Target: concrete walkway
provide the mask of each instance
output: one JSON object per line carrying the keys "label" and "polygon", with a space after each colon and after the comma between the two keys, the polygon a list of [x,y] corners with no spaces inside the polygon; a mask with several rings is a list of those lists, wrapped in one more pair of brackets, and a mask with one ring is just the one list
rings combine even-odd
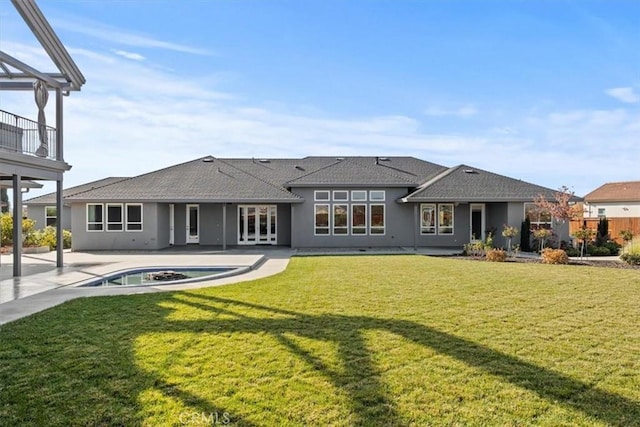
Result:
{"label": "concrete walkway", "polygon": [[[33,255],[23,255],[23,277],[12,278],[12,258],[3,254],[0,269],[0,325],[38,312],[75,298],[92,296],[137,294],[166,291],[172,291],[217,286],[262,278],[284,271],[294,251],[281,249],[260,251],[252,250],[211,251],[177,252],[166,251],[137,253],[120,252],[116,253],[89,253],[71,252],[65,253],[65,267],[56,268],[55,252]],[[249,271],[239,275],[192,283],[139,286],[105,287],[79,287],[78,285],[91,279],[99,278],[114,272],[133,268],[154,267],[179,267],[181,266],[203,266],[212,267],[221,266],[244,267]]]}

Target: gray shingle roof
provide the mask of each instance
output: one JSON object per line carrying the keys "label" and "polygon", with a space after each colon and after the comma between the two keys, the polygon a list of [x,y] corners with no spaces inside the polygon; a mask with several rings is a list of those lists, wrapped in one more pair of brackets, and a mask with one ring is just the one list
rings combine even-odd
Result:
{"label": "gray shingle roof", "polygon": [[[287,182],[286,186],[293,187],[324,186],[374,186],[397,187],[417,187],[426,177],[402,168],[401,162],[397,161],[398,167],[391,165],[390,159],[381,161],[373,157],[348,157],[338,159],[322,168]],[[412,163],[414,170],[416,165]],[[434,165],[434,171],[438,165]]]}
{"label": "gray shingle roof", "polygon": [[[63,190],[63,198],[69,197],[75,194],[87,191],[127,179],[126,177],[109,177],[77,186],[76,186]],[[52,192],[47,194],[29,199],[22,202],[26,205],[56,205],[56,193]]]}
{"label": "gray shingle roof", "polygon": [[88,191],[77,193],[67,198],[71,201],[161,201],[186,202],[250,202],[301,202],[301,198],[281,187],[267,182],[220,159],[209,156],[152,172]]}
{"label": "gray shingle roof", "polygon": [[459,165],[445,171],[426,183],[411,194],[403,199],[403,201],[414,202],[433,202],[437,201],[468,202],[476,201],[481,202],[514,201],[532,201],[537,195],[541,194],[548,199],[552,200],[557,190],[551,189],[465,165]]}

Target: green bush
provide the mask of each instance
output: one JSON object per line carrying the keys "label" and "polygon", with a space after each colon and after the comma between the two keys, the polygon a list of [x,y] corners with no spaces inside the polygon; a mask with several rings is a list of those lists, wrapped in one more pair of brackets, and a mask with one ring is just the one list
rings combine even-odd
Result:
{"label": "green bush", "polygon": [[580,256],[580,250],[576,248],[572,247],[567,247],[565,250],[566,254],[570,257],[576,257]]}
{"label": "green bush", "polygon": [[506,261],[507,255],[506,251],[502,249],[494,248],[496,249],[491,249],[487,250],[486,255],[486,257],[487,261],[492,262],[502,262]]}
{"label": "green bush", "polygon": [[620,258],[628,264],[633,265],[640,265],[640,254],[636,253],[637,254],[629,253],[624,253]]}
{"label": "green bush", "polygon": [[542,263],[549,264],[568,264],[568,257],[566,252],[561,249],[557,249],[547,248],[542,250],[541,254],[542,258]]}
{"label": "green bush", "polygon": [[[588,246],[587,251],[588,254],[594,256],[607,256],[611,255],[609,248],[602,246]],[[617,250],[616,253],[617,255]]]}
{"label": "green bush", "polygon": [[12,215],[8,213],[5,213],[0,216],[0,236],[2,244],[12,244],[13,234],[13,220]]}
{"label": "green bush", "polygon": [[620,251],[621,245],[614,241],[610,240],[601,245],[601,247],[605,247],[608,248],[611,255],[618,255],[619,251]]}
{"label": "green bush", "polygon": [[[39,232],[39,244],[42,246],[48,246],[52,250],[56,249],[57,243],[57,233],[56,228],[51,226],[47,226],[46,228]],[[63,248],[67,249],[71,248],[71,232],[67,230],[63,230]]]}

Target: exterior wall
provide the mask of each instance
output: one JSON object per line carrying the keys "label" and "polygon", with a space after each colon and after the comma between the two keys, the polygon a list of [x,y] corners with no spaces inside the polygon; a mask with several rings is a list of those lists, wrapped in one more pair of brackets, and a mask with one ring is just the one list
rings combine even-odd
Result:
{"label": "exterior wall", "polygon": [[169,247],[169,234],[170,230],[169,215],[169,204],[157,204],[157,246],[159,249],[162,248]]}
{"label": "exterior wall", "polygon": [[[486,210],[486,222],[487,230],[490,230],[493,234],[493,239],[494,247],[499,247],[506,248],[508,240],[501,235],[505,225],[511,225],[516,226],[518,230],[520,230],[522,219],[511,224],[509,220],[509,203],[487,203],[485,208]],[[516,238],[512,239],[512,244],[519,244],[519,239],[516,235]]]}
{"label": "exterior wall", "polygon": [[[51,205],[28,205],[28,217],[36,222],[35,228],[40,230],[45,228],[46,226],[45,210],[47,206],[54,206],[55,208],[55,203]],[[71,224],[72,226],[71,217],[71,206],[65,205],[63,207],[63,219],[62,217],[63,225],[63,229],[67,230],[71,230]]]}
{"label": "exterior wall", "polygon": [[605,216],[608,218],[627,218],[640,217],[640,201],[636,202],[603,203],[584,203],[585,211],[584,218],[598,218],[598,209],[605,209]]}
{"label": "exterior wall", "polygon": [[161,244],[158,240],[158,205],[154,203],[147,203],[143,204],[143,230],[134,232],[120,231],[87,231],[86,216],[86,203],[75,203],[71,205],[72,231],[72,251],[108,250],[156,250],[162,248]]}

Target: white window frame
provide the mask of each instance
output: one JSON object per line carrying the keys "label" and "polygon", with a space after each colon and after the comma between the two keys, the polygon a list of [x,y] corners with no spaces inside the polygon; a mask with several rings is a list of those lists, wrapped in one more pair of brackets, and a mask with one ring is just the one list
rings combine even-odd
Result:
{"label": "white window frame", "polygon": [[[105,203],[105,226],[106,224],[105,230],[108,232],[122,232],[124,229],[124,222],[125,218],[124,205],[121,203]],[[109,209],[113,207],[120,207],[120,221],[110,221]],[[110,225],[118,225],[121,227],[118,229],[110,229]]]}
{"label": "white window frame", "polygon": [[[420,204],[420,235],[436,235],[437,231],[438,215],[437,204]],[[430,209],[432,212],[432,224],[426,225],[425,220],[424,214],[426,209]]]}
{"label": "white window frame", "polygon": [[[326,202],[330,201],[330,197],[331,193],[329,190],[315,190],[314,193],[314,201],[326,201]],[[323,194],[325,194],[326,192],[326,198],[320,196]]]}
{"label": "white window frame", "polygon": [[[332,205],[331,213],[333,226],[332,228],[331,226],[332,234],[336,236],[345,236],[349,235],[350,215],[350,205],[347,203],[336,203]],[[336,226],[336,208],[343,207],[346,215],[346,225]],[[340,230],[340,231],[344,230],[344,232],[336,232],[336,230]]]}
{"label": "white window frame", "polygon": [[376,201],[374,202],[385,201],[386,199],[386,191],[384,190],[370,190],[369,193],[369,200],[372,202]]}
{"label": "white window frame", "polygon": [[[54,219],[54,224],[50,226],[54,227],[56,226],[58,218],[57,213],[57,207],[55,206],[45,206],[44,210],[45,226],[45,227],[50,225],[48,220],[50,219]],[[57,215],[53,216],[48,215],[48,211],[49,209],[53,209],[56,213],[56,214]]]}
{"label": "white window frame", "polygon": [[333,190],[333,199],[331,199],[335,202],[348,202],[349,200],[349,191],[347,190]]}
{"label": "white window frame", "polygon": [[[350,226],[351,231],[351,235],[358,236],[363,236],[368,234],[368,205],[365,203],[355,203],[350,205],[351,215],[351,222]],[[354,217],[355,219],[354,209],[357,207],[364,207],[364,225],[354,225]],[[361,229],[364,232],[360,232]]]}
{"label": "white window frame", "polygon": [[[538,212],[538,220],[535,221],[530,219],[531,227],[534,231],[541,228],[552,229],[552,218],[549,212],[545,212],[535,205],[535,203],[529,202],[525,202],[523,205],[524,212],[523,217],[525,220],[527,217],[527,206],[533,206]],[[549,217],[549,221],[541,221],[541,216],[546,213]]]}
{"label": "white window frame", "polygon": [[352,190],[351,193],[351,201],[354,202],[366,202],[367,200],[367,191],[365,190]]}
{"label": "white window frame", "polygon": [[597,217],[601,219],[606,217],[606,208],[597,208]]}
{"label": "white window frame", "polygon": [[[455,209],[453,203],[447,203],[445,204],[437,204],[437,229],[438,235],[455,235]],[[441,209],[445,207],[450,207],[451,211],[451,225],[447,225],[445,226],[441,224]],[[444,229],[449,229],[452,231],[445,231],[447,232],[441,231]]]}
{"label": "white window frame", "polygon": [[[132,203],[130,204],[126,204],[125,208],[125,230],[128,232],[143,232],[143,204],[139,203]],[[140,222],[134,221],[130,221],[129,218],[129,210],[128,212],[129,207],[133,207],[137,205],[140,209]],[[141,225],[139,229],[131,229],[129,225],[137,225]]]}
{"label": "white window frame", "polygon": [[[373,203],[369,205],[369,234],[372,236],[384,236],[386,233],[386,204],[381,204]],[[383,210],[383,226],[374,226],[372,217],[373,213],[373,208],[377,206],[381,206]],[[375,232],[382,229],[382,233]]]}
{"label": "white window frame", "polygon": [[[330,236],[331,232],[331,205],[327,203],[328,204],[314,204],[314,236]],[[321,207],[326,207],[327,217],[327,226],[318,226],[317,222],[318,208]],[[318,229],[326,229],[327,233],[317,233]]]}
{"label": "white window frame", "polygon": [[[86,206],[86,232],[103,232],[105,227],[105,213],[104,204],[100,203],[88,203]],[[101,221],[97,221],[89,222],[89,212],[91,206],[99,206],[101,211],[101,215],[102,217]],[[91,230],[89,225],[100,225],[100,230]]]}

